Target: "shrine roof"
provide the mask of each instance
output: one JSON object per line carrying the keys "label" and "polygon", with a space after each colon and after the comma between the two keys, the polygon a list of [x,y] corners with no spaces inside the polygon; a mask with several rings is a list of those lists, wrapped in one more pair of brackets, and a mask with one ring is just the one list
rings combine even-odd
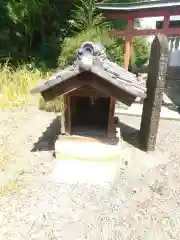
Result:
{"label": "shrine roof", "polygon": [[[58,87],[58,90],[55,92],[59,95],[66,94],[71,91],[77,89],[82,86],[87,85],[95,87],[95,88],[105,90],[103,91],[116,98],[121,98],[121,90],[133,96],[137,97],[146,98],[146,89],[140,85],[136,78],[136,75],[130,72],[111,61],[107,58],[106,53],[104,46],[98,44],[94,44],[90,42],[86,42],[77,50],[75,62],[72,65],[68,66],[64,69],[59,71],[51,76],[48,80],[44,81],[44,80],[37,84],[31,91],[31,93],[39,93],[43,94],[45,91],[49,93]],[[98,80],[94,80],[90,77],[93,75],[96,76]]]}
{"label": "shrine roof", "polygon": [[159,1],[143,1],[128,3],[102,3],[96,4],[96,7],[101,10],[110,11],[118,11],[127,12],[143,10],[150,10],[154,9],[154,10],[163,8],[176,7],[180,7],[180,1],[178,0],[166,1],[168,0],[161,0]]}

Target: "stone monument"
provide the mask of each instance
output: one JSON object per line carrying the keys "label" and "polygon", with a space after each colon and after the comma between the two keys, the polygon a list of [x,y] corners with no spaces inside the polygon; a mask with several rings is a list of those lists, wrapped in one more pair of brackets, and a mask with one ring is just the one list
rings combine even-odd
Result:
{"label": "stone monument", "polygon": [[140,139],[140,143],[143,149],[148,152],[155,150],[156,141],[160,117],[161,108],[163,96],[164,87],[166,78],[167,65],[168,61],[168,41],[166,35],[156,35],[154,40],[151,46],[151,50],[149,63],[147,83],[146,82],[147,92],[147,96],[144,100],[141,124],[139,135]]}

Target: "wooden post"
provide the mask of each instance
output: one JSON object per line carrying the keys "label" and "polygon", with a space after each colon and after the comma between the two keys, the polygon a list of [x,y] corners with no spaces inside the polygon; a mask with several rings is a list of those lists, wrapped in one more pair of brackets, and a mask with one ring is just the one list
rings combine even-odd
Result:
{"label": "wooden post", "polygon": [[67,135],[71,133],[71,108],[70,97],[68,93],[65,97],[66,110],[65,111],[65,126],[66,130],[65,130]]}
{"label": "wooden post", "polygon": [[108,125],[108,129],[107,138],[114,138],[116,134],[116,132],[114,120],[115,103],[115,99],[111,97],[110,99],[109,110]]}
{"label": "wooden post", "polygon": [[131,56],[132,39],[132,36],[131,31],[133,27],[134,23],[134,19],[133,18],[129,18],[128,21],[127,27],[129,32],[130,33],[126,36],[124,48],[124,68],[128,70],[130,60]]}

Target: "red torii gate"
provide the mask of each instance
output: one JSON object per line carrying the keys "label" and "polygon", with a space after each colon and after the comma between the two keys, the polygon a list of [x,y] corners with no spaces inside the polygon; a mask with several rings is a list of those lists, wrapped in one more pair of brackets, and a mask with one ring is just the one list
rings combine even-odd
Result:
{"label": "red torii gate", "polygon": [[[128,19],[126,29],[122,31],[118,30],[112,30],[110,34],[116,36],[125,36],[126,38],[125,42],[124,57],[124,66],[127,70],[129,65],[131,54],[132,40],[133,36],[135,36],[163,34],[167,36],[171,36],[175,35],[176,36],[180,35],[180,28],[169,28],[170,16],[176,15],[180,15],[180,0],[174,0],[169,2],[165,0],[161,1],[138,2],[134,3],[125,3],[117,4],[119,3],[105,4],[96,4],[97,8],[104,12],[104,15],[109,19]],[[160,17],[160,16],[164,17],[162,29],[134,29],[134,20],[138,18],[155,17]]]}

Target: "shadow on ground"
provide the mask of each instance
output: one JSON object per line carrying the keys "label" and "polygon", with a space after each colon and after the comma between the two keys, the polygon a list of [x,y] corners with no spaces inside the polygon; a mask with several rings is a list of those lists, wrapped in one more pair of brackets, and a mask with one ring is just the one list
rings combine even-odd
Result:
{"label": "shadow on ground", "polygon": [[[82,137],[86,137],[88,140],[89,141],[93,141],[91,142],[98,140],[100,142],[110,145],[118,145],[119,141],[119,139],[117,138],[111,139],[107,139],[107,131],[98,128],[96,129],[85,127],[81,126],[83,127],[77,127],[72,130],[72,135],[75,135],[84,138]],[[72,140],[72,136],[70,137]]]}
{"label": "shadow on ground", "polygon": [[177,106],[173,103],[167,103],[163,102],[162,105],[163,106],[168,108],[169,110],[174,111],[180,113],[179,111],[179,107]]}
{"label": "shadow on ground", "polygon": [[[61,127],[60,120],[60,116],[56,117],[46,129],[43,133],[42,135],[34,145],[32,149],[31,148],[31,152],[42,151],[52,151],[54,150],[55,142],[57,139],[60,133]],[[119,122],[115,124],[120,128],[121,136],[121,138],[126,142],[134,147],[142,150],[139,141],[139,130],[132,127],[122,122]],[[108,144],[112,145],[116,145],[118,141],[116,140],[112,141],[108,141]],[[79,134],[77,134],[81,136],[83,135]]]}
{"label": "shadow on ground", "polygon": [[56,139],[57,141],[58,136],[60,133],[61,126],[60,121],[60,117],[56,117],[46,129],[43,133],[42,135],[34,145],[31,151],[31,152],[42,151],[50,151],[54,150],[54,146]]}
{"label": "shadow on ground", "polygon": [[128,124],[122,123],[124,122],[120,122],[116,125],[120,128],[121,134],[121,136],[123,140],[124,141],[136,148],[140,149],[141,150],[142,150],[139,140],[139,130],[127,125]]}

